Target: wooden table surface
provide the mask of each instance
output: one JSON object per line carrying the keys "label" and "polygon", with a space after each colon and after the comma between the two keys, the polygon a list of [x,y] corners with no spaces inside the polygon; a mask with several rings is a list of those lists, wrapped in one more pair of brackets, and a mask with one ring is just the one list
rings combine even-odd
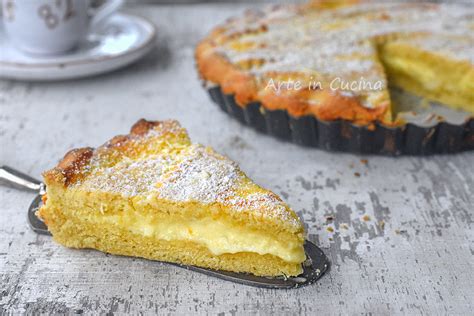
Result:
{"label": "wooden table surface", "polygon": [[[197,78],[193,57],[193,47],[214,25],[253,4],[210,4],[187,6],[141,6],[126,9],[148,17],[158,25],[157,48],[147,58],[123,70],[89,79],[51,83],[25,83],[0,80],[0,163],[15,167],[39,178],[42,171],[53,166],[66,151],[74,147],[100,144],[114,135],[126,132],[138,118],[159,119],[176,118],[187,128],[195,141],[210,145],[238,162],[244,171],[258,183],[280,194],[298,213],[306,225],[309,239],[319,245],[330,257],[333,269],[316,284],[295,290],[277,290],[259,289],[227,282],[162,263],[109,255],[97,251],[67,249],[53,242],[51,238],[34,234],[27,225],[26,211],[34,195],[4,186],[0,186],[0,312],[88,313],[93,312],[187,314],[298,314],[322,315],[333,314],[472,314],[474,307],[474,153],[426,157],[401,157],[397,158],[330,153],[315,149],[303,148],[259,134],[233,120],[212,104]],[[326,216],[333,216],[335,220],[327,222]]]}

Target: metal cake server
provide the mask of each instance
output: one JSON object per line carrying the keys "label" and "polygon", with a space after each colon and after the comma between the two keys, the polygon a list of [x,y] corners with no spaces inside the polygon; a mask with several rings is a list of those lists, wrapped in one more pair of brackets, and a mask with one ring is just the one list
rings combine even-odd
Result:
{"label": "metal cake server", "polygon": [[[329,269],[330,263],[323,251],[310,241],[306,240],[304,247],[307,258],[303,264],[303,273],[296,277],[279,277],[273,278],[265,277],[261,277],[249,274],[215,270],[191,266],[180,265],[171,263],[173,265],[229,281],[262,288],[286,289],[295,288],[306,285],[312,284],[322,277]],[[51,235],[43,221],[38,218],[35,213],[42,204],[42,197],[45,193],[45,184],[21,172],[6,166],[0,166],[0,180],[18,188],[37,192],[37,195],[33,200],[28,209],[28,223],[32,230],[39,234],[47,235]]]}

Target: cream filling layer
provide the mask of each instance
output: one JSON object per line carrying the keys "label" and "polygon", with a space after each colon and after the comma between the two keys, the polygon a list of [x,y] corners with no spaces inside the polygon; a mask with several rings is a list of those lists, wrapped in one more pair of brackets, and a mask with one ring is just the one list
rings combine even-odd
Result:
{"label": "cream filling layer", "polygon": [[210,252],[215,255],[220,255],[228,253],[232,254],[244,252],[256,253],[261,255],[270,254],[278,257],[287,262],[296,263],[302,263],[306,258],[303,246],[301,243],[295,241],[279,240],[263,232],[230,223],[209,218],[181,220],[169,218],[161,218],[159,219],[134,213],[125,212],[121,215],[109,215],[95,216],[89,220],[126,227],[132,232],[147,237],[153,237],[162,240],[170,241],[177,240],[184,240],[198,243],[207,247]]}

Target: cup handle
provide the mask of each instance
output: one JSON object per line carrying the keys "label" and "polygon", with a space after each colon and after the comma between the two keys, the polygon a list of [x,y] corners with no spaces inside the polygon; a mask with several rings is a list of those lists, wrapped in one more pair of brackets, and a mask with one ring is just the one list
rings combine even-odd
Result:
{"label": "cup handle", "polygon": [[96,26],[100,24],[105,19],[117,11],[124,4],[124,0],[107,0],[104,4],[97,8],[92,10],[91,15],[91,24],[92,26]]}

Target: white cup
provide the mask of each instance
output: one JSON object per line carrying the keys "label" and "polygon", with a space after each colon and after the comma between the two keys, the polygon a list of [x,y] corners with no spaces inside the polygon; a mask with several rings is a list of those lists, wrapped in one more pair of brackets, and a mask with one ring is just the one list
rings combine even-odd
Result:
{"label": "white cup", "polygon": [[96,25],[120,8],[125,0],[107,0],[99,7],[93,10],[90,0],[2,0],[2,17],[6,32],[9,38],[16,47],[28,53],[52,55],[66,52],[76,47],[79,43],[87,34],[91,26]]}

